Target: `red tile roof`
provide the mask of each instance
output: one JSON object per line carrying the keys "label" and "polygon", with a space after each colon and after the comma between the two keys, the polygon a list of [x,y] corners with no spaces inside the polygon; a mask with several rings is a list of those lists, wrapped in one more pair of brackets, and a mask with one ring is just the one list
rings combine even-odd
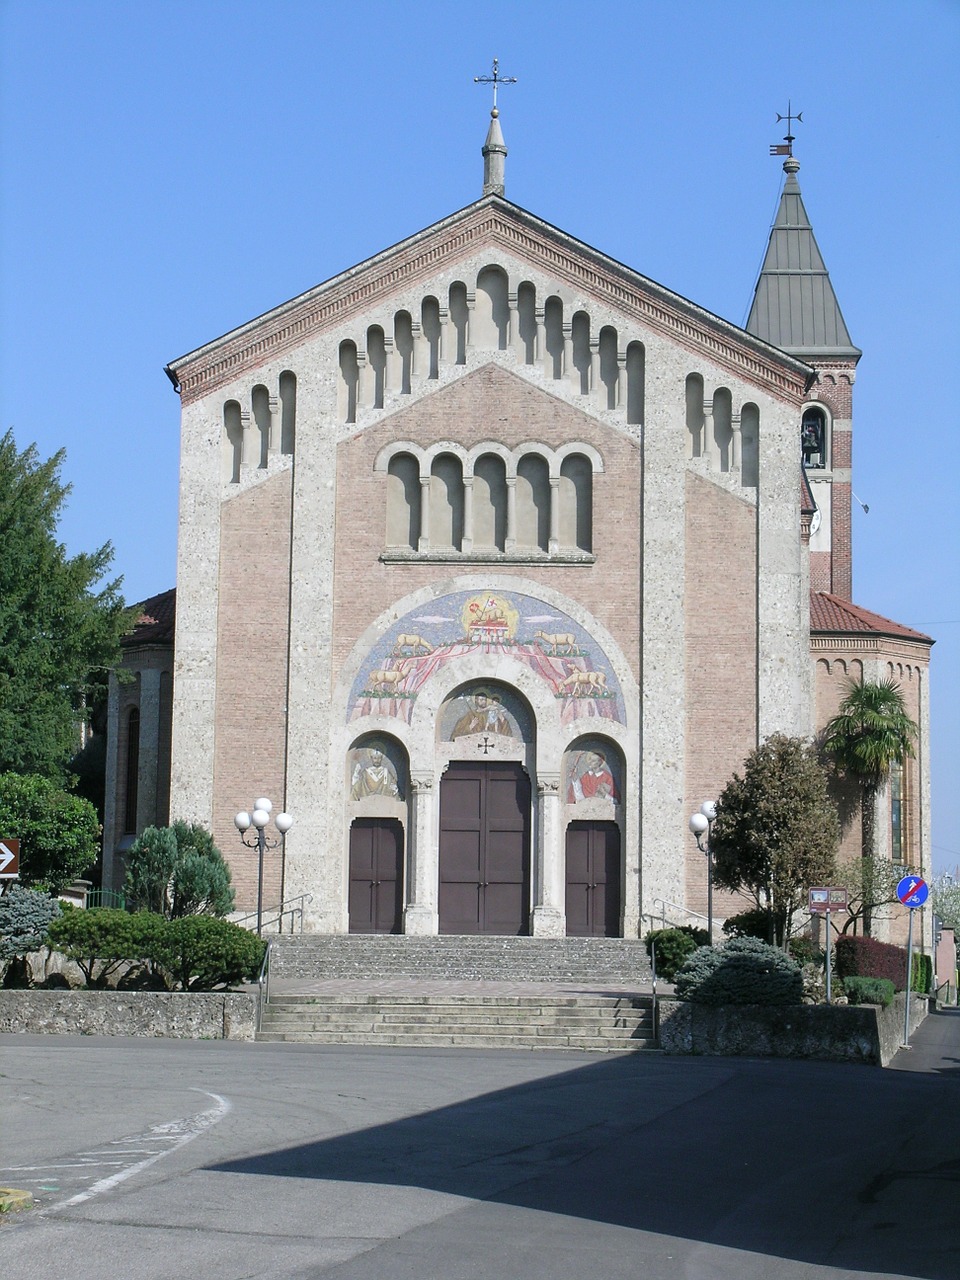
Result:
{"label": "red tile roof", "polygon": [[132,631],[125,636],[121,642],[124,647],[131,647],[143,645],[172,645],[174,641],[174,633],[176,598],[175,588],[148,599],[133,607],[137,612],[137,620]]}
{"label": "red tile roof", "polygon": [[832,594],[824,592],[810,592],[810,633],[846,633],[871,634],[920,641],[930,644],[935,643],[931,637],[902,625]]}

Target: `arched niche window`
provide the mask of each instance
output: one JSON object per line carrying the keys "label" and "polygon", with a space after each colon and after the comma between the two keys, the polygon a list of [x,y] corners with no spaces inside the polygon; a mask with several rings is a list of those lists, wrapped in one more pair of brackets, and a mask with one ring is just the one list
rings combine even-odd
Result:
{"label": "arched niche window", "polygon": [[338,412],[342,421],[352,423],[356,421],[359,375],[359,364],[356,344],[352,341],[346,340],[340,343],[339,354]]}
{"label": "arched niche window", "polygon": [[537,549],[547,552],[549,545],[550,515],[550,486],[548,468],[545,459],[535,454],[527,454],[518,461],[516,485],[516,542],[518,549]]}
{"label": "arched niche window", "polygon": [[505,350],[508,344],[510,313],[508,295],[508,278],[502,268],[492,266],[481,269],[477,278],[476,302],[473,320],[472,344],[481,348]]}
{"label": "arched niche window", "polygon": [[373,408],[383,408],[384,400],[386,381],[386,352],[384,330],[379,326],[370,326],[367,332],[367,359],[372,381]]}
{"label": "arched niche window", "polygon": [[746,487],[757,487],[759,482],[759,441],[760,419],[759,409],[756,404],[748,403],[743,406],[741,414],[741,447],[742,451],[741,470],[741,482]]}
{"label": "arched niche window", "polygon": [[389,547],[416,550],[419,544],[421,503],[421,491],[419,463],[410,453],[399,453],[390,459],[387,477],[387,543]]}
{"label": "arched niche window", "polygon": [[473,546],[475,550],[492,551],[504,551],[507,523],[507,491],[504,459],[492,453],[479,457],[474,466],[473,493]]}
{"label": "arched niche window", "polygon": [[642,424],[644,419],[644,396],[645,350],[642,343],[635,341],[628,344],[626,354],[627,404],[627,424]]}
{"label": "arched niche window", "polygon": [[829,466],[828,459],[827,422],[826,415],[820,407],[810,406],[803,411],[801,423],[801,441],[803,464],[805,468],[814,470],[825,469]]}
{"label": "arched niche window", "polygon": [[261,384],[254,387],[252,393],[252,410],[256,433],[254,445],[258,466],[265,469],[268,465],[271,431],[270,398],[267,388]]}
{"label": "arched niche window", "polygon": [[580,454],[571,454],[561,463],[558,498],[559,504],[559,540],[561,549],[582,551],[588,553],[592,551],[592,465],[588,458]]}
{"label": "arched niche window", "polygon": [[410,394],[414,344],[413,339],[412,319],[408,311],[398,311],[394,319],[394,335],[395,347],[400,367],[400,394]]}
{"label": "arched niche window", "polygon": [[704,384],[702,376],[698,374],[691,374],[686,378],[685,391],[686,425],[687,429],[686,446],[686,457],[691,458],[701,457],[704,453],[703,429],[704,425]]}
{"label": "arched niche window", "polygon": [[430,495],[430,531],[431,546],[436,550],[461,550],[463,534],[463,479],[461,462],[455,455],[443,454],[434,460],[431,472]]}
{"label": "arched niche window", "polygon": [[240,403],[232,399],[224,403],[223,412],[224,429],[223,446],[223,479],[230,483],[239,483],[243,458],[243,426]]}
{"label": "arched niche window", "polygon": [[289,371],[285,371],[280,374],[279,384],[281,417],[280,442],[281,454],[292,456],[295,451],[296,429],[296,398],[297,386],[295,373]]}

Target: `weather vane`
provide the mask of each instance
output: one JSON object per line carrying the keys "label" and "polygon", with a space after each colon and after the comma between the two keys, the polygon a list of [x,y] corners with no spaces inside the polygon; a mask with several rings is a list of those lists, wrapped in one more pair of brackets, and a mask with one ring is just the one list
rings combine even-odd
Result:
{"label": "weather vane", "polygon": [[795,137],[791,132],[793,121],[802,122],[802,113],[798,112],[794,117],[792,113],[792,104],[788,99],[788,111],[785,115],[777,113],[777,122],[787,121],[788,131],[782,144],[770,144],[770,154],[792,156],[792,148]]}
{"label": "weather vane", "polygon": [[504,77],[499,74],[499,68],[498,59],[494,57],[492,67],[492,76],[474,77],[474,83],[481,84],[493,84],[493,113],[498,115],[497,96],[498,86],[517,83],[517,77]]}

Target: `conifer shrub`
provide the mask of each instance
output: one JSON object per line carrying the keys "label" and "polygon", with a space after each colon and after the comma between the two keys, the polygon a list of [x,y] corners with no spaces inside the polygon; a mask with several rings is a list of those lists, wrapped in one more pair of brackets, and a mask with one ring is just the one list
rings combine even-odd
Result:
{"label": "conifer shrub", "polygon": [[845,979],[843,985],[849,1004],[875,1004],[887,1007],[892,1002],[895,992],[893,983],[887,979],[867,977],[852,976]]}
{"label": "conifer shrub", "polygon": [[917,993],[924,994],[932,991],[933,979],[933,971],[932,956],[914,951],[912,958],[911,991]]}
{"label": "conifer shrub", "polygon": [[176,988],[185,991],[214,990],[257,978],[266,949],[266,942],[255,934],[236,924],[208,915],[192,915],[165,922],[158,936],[153,957],[169,977]]}
{"label": "conifer shrub", "polygon": [[647,954],[652,958],[655,946],[655,960],[657,977],[664,981],[673,983],[680,967],[689,956],[700,946],[706,945],[708,936],[706,931],[692,926],[681,926],[649,931],[645,938]]}
{"label": "conifer shrub", "polygon": [[862,977],[883,978],[891,981],[897,991],[904,990],[906,983],[906,949],[871,938],[852,935],[843,935],[837,939],[834,950],[835,971],[844,981],[849,977]]}
{"label": "conifer shrub", "polygon": [[706,1005],[754,1005],[783,1006],[800,1004],[804,990],[800,967],[784,952],[757,939],[744,937],[731,939],[721,948],[701,947],[694,952],[678,971],[675,982],[676,993],[679,998]]}
{"label": "conifer shrub", "polygon": [[45,945],[49,926],[61,913],[61,906],[58,900],[47,893],[14,885],[0,897],[0,965],[39,949]]}

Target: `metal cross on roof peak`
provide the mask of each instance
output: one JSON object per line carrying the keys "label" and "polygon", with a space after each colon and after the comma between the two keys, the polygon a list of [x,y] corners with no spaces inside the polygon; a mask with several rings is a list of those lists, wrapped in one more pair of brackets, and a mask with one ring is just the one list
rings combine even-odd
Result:
{"label": "metal cross on roof peak", "polygon": [[777,122],[787,121],[788,131],[784,138],[785,146],[781,144],[771,144],[770,155],[783,155],[792,156],[792,145],[796,137],[792,133],[792,125],[794,121],[802,122],[802,111],[793,116],[792,109],[792,102],[788,99],[788,112],[784,114],[777,113]]}
{"label": "metal cross on roof peak", "polygon": [[497,99],[498,86],[517,83],[517,77],[507,77],[499,75],[499,60],[495,57],[492,64],[492,75],[474,77],[474,83],[481,84],[493,84],[493,101],[492,114],[498,114]]}

